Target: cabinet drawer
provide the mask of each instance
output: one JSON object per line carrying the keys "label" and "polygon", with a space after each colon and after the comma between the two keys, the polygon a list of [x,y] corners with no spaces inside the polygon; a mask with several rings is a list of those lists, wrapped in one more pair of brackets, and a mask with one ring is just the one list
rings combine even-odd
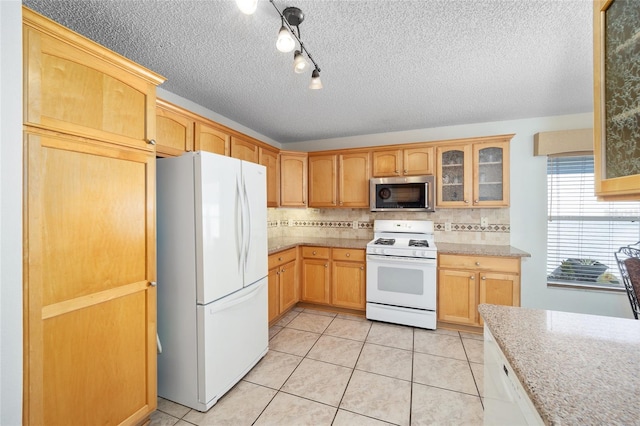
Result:
{"label": "cabinet drawer", "polygon": [[356,261],[365,261],[365,250],[359,249],[351,249],[333,248],[333,260]]}
{"label": "cabinet drawer", "polygon": [[314,258],[329,259],[329,253],[330,249],[326,247],[319,247],[309,246],[307,247],[302,247],[302,256],[305,258]]}
{"label": "cabinet drawer", "polygon": [[438,255],[439,265],[442,268],[485,270],[508,272],[519,274],[520,272],[520,258],[481,256],[446,255],[442,254]]}
{"label": "cabinet drawer", "polygon": [[289,262],[296,259],[296,249],[292,248],[284,251],[279,252],[269,255],[268,260],[268,268],[271,269],[275,267]]}

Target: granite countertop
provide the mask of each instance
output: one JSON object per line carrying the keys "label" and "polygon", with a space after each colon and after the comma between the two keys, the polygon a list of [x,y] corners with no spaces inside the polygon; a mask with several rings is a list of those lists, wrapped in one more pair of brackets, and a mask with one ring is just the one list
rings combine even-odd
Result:
{"label": "granite countertop", "polygon": [[268,253],[271,254],[301,245],[342,248],[359,249],[365,249],[370,239],[329,238],[309,237],[281,237],[277,238],[270,238],[268,241]]}
{"label": "granite countertop", "polygon": [[529,257],[532,256],[528,253],[508,245],[472,244],[446,243],[436,243],[438,254],[449,254],[472,255],[498,256],[507,257]]}
{"label": "granite countertop", "polygon": [[640,321],[592,315],[482,304],[478,310],[544,422],[549,425],[618,424],[637,424],[640,418],[640,405],[638,399],[640,388]]}

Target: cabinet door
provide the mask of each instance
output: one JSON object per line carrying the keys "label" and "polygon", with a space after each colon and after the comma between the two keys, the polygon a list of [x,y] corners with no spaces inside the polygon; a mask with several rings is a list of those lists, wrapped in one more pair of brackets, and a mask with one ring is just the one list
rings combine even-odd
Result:
{"label": "cabinet door", "polygon": [[437,147],[437,207],[471,207],[472,185],[472,172],[471,145],[461,145],[449,147]]}
{"label": "cabinet door", "polygon": [[31,133],[25,139],[25,234],[24,291],[25,386],[28,390],[24,406],[24,421],[28,424],[69,424],[104,424],[139,423],[156,408],[156,288],[150,284],[156,280],[155,203],[155,154],[150,152],[65,136]]}
{"label": "cabinet door", "polygon": [[308,162],[309,166],[309,207],[337,207],[337,155],[320,155],[318,156],[309,156]]}
{"label": "cabinet door", "polygon": [[158,106],[156,109],[156,152],[158,156],[179,156],[185,152],[193,150],[194,142],[194,128],[195,124],[194,120],[173,110]]}
{"label": "cabinet door", "polygon": [[325,304],[329,304],[329,261],[324,259],[303,259],[302,270],[302,277],[301,290],[302,288],[301,300],[311,302]]}
{"label": "cabinet door", "polygon": [[280,171],[278,159],[278,151],[273,151],[260,147],[259,154],[260,164],[265,166],[267,169],[267,207],[278,207],[280,186]]}
{"label": "cabinet door", "polygon": [[259,155],[258,146],[252,142],[233,136],[231,138],[231,156],[238,159],[248,161],[255,163],[259,163]]}
{"label": "cabinet door", "polygon": [[398,176],[401,174],[402,166],[402,150],[396,150],[389,150],[373,151],[372,155],[373,169],[372,173],[374,177],[379,177]]}
{"label": "cabinet door", "polygon": [[438,320],[447,321],[463,324],[477,325],[477,295],[476,272],[447,270],[439,270],[438,277],[438,303],[437,312]]}
{"label": "cabinet door", "polygon": [[270,322],[276,318],[280,314],[279,303],[279,292],[280,282],[279,278],[280,272],[280,267],[276,267],[268,270],[268,321]]}
{"label": "cabinet door", "polygon": [[230,135],[227,133],[205,122],[196,121],[195,126],[195,151],[201,151],[199,150],[215,153],[220,155],[229,156],[230,154]]}
{"label": "cabinet door", "polygon": [[339,181],[338,179],[339,205],[342,207],[369,207],[369,190],[370,186],[369,181],[370,177],[369,162],[369,152],[359,152],[339,155]]}
{"label": "cabinet door", "polygon": [[281,187],[280,194],[280,207],[306,207],[307,191],[307,153],[287,153],[281,152],[280,159],[280,183]]}
{"label": "cabinet door", "polygon": [[479,303],[485,303],[509,306],[520,306],[520,281],[518,275],[498,273],[488,272],[480,272]]}
{"label": "cabinet door", "polygon": [[366,289],[365,278],[365,262],[332,261],[331,300],[332,305],[340,307],[362,310],[366,309],[366,298],[365,293]]}
{"label": "cabinet door", "polygon": [[155,152],[155,148],[147,142],[155,137],[156,128],[155,117],[155,86],[165,80],[159,76],[70,31],[27,9],[23,9],[24,35],[24,45],[25,123],[63,133],[76,135]]}
{"label": "cabinet door", "polygon": [[434,151],[433,147],[421,147],[417,148],[403,149],[403,175],[428,175],[433,174],[433,155]]}
{"label": "cabinet door", "polygon": [[479,207],[504,207],[509,206],[509,142],[503,142],[501,143],[486,143],[474,144],[473,149],[473,155],[474,169],[473,174],[474,188],[473,205]]}
{"label": "cabinet door", "polygon": [[279,277],[280,281],[279,284],[279,309],[280,313],[284,312],[293,306],[298,302],[298,296],[296,274],[296,261],[293,261],[281,266],[279,270],[280,274]]}

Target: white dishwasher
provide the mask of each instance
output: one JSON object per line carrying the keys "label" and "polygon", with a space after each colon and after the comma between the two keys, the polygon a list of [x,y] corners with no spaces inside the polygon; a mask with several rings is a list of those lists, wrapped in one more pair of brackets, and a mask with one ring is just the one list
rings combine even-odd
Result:
{"label": "white dishwasher", "polygon": [[512,368],[486,325],[484,329],[484,425],[543,425],[544,423],[515,374]]}

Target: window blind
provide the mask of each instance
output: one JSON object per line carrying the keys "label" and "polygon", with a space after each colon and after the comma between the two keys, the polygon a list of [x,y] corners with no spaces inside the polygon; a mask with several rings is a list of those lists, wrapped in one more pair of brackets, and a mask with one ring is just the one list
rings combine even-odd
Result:
{"label": "window blind", "polygon": [[640,239],[640,202],[599,202],[594,194],[594,178],[593,155],[549,158],[547,164],[548,204],[547,257],[547,269],[548,281],[552,283],[611,287],[622,285],[614,254],[620,247],[637,243]]}

